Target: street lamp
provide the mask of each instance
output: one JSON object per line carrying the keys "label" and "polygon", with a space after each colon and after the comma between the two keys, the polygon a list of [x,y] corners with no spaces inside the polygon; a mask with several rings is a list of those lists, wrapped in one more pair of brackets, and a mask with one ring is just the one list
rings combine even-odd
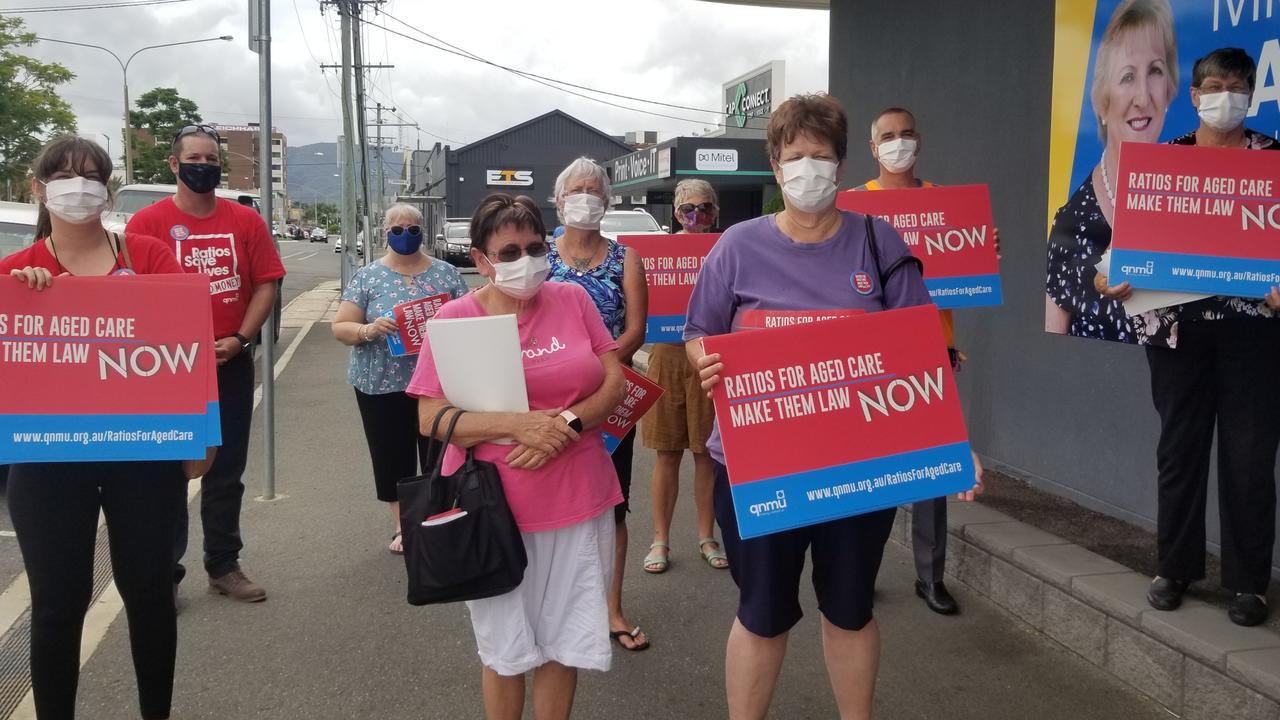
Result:
{"label": "street lamp", "polygon": [[123,116],[125,137],[125,185],[133,182],[133,164],[132,141],[129,118],[129,101],[127,79],[127,67],[137,55],[146,50],[215,41],[231,41],[235,39],[230,34],[216,37],[152,45],[138,49],[123,62],[118,55],[109,49],[101,46],[78,42],[42,37],[37,37],[38,40],[98,49],[106,52],[114,58],[121,67],[124,93],[124,112]]}

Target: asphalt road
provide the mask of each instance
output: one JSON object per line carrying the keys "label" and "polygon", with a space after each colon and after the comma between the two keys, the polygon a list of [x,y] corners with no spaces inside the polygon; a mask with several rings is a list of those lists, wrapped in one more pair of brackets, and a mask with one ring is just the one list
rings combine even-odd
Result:
{"label": "asphalt road", "polygon": [[[245,569],[271,593],[265,604],[241,605],[206,593],[198,573],[184,585],[174,717],[301,719],[482,718],[479,663],[464,606],[411,607],[405,603],[403,561],[385,551],[392,526],[385,507],[374,499],[369,460],[351,390],[343,381],[348,354],[322,324],[313,327],[277,383],[278,501],[257,502],[262,457],[255,429],[244,512]],[[912,595],[909,553],[891,542],[880,578],[877,612],[885,642],[876,702],[877,717],[898,720],[1112,719],[1155,720],[1169,715],[1148,699],[960,586],[954,589],[965,611],[948,619],[931,613]],[[653,454],[637,449],[625,594],[627,613],[652,636],[653,649],[637,655],[616,650],[612,672],[583,674],[574,715],[580,718],[723,718],[723,647],[737,597],[728,572],[711,569],[696,556],[688,462],[677,512],[672,569],[661,577],[642,574],[639,565],[652,530],[647,501]],[[837,716],[823,665],[812,593],[806,581],[802,595],[807,616],[793,633],[772,716],[788,720]],[[80,717],[106,720],[137,717],[125,622],[118,617],[81,673]],[[192,524],[191,548],[200,548],[199,522]]]}

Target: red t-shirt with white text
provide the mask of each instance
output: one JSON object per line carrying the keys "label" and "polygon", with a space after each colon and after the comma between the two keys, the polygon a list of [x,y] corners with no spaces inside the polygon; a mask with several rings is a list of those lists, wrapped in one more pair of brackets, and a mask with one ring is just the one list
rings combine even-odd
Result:
{"label": "red t-shirt with white text", "polygon": [[203,273],[209,276],[215,338],[229,337],[239,331],[255,286],[284,278],[285,270],[263,218],[251,208],[226,199],[218,198],[214,213],[207,217],[197,217],[179,210],[170,197],[134,213],[128,224],[127,230],[157,237],[170,243],[182,270],[191,273]]}

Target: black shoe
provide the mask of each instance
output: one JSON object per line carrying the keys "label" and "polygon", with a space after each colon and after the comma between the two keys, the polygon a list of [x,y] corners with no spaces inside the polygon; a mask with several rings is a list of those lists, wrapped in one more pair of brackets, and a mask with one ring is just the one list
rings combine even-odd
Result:
{"label": "black shoe", "polygon": [[1233,623],[1246,627],[1259,625],[1266,620],[1268,613],[1267,604],[1261,596],[1249,593],[1237,593],[1229,606],[1228,615]]}
{"label": "black shoe", "polygon": [[1181,605],[1182,597],[1190,583],[1161,577],[1157,577],[1150,583],[1147,599],[1150,605],[1157,610],[1166,611],[1176,610]]}
{"label": "black shoe", "polygon": [[927,583],[918,579],[915,583],[915,593],[923,599],[928,607],[935,612],[944,615],[951,615],[959,612],[958,604],[941,581],[934,583]]}

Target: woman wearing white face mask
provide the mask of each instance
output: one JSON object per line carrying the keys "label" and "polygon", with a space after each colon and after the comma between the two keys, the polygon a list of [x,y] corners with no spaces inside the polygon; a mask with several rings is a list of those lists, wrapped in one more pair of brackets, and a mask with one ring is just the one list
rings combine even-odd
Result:
{"label": "woman wearing white face mask", "polygon": [[[1144,314],[1133,321],[1140,343],[1146,345],[1154,404],[1162,422],[1158,450],[1158,569],[1148,591],[1148,602],[1158,610],[1176,610],[1188,585],[1205,577],[1205,507],[1211,446],[1217,426],[1219,505],[1223,587],[1235,594],[1227,612],[1231,621],[1248,627],[1265,621],[1268,611],[1264,597],[1269,584],[1275,521],[1275,460],[1280,441],[1280,378],[1275,369],[1280,352],[1280,294],[1273,290],[1269,299],[1217,296]],[[1280,144],[1270,137],[1243,127],[1257,76],[1253,59],[1242,49],[1224,47],[1196,61],[1192,69],[1191,98],[1202,120],[1196,130],[1174,140],[1173,144],[1256,150],[1280,150]],[[1105,288],[1109,294],[1122,288]]]}
{"label": "woman wearing white face mask", "polygon": [[[771,115],[767,135],[772,166],[784,196],[785,211],[730,226],[715,245],[701,271],[689,305],[684,336],[689,357],[699,369],[703,389],[709,391],[720,381],[721,357],[703,352],[701,338],[731,332],[739,312],[749,310],[827,311],[837,309],[882,310],[931,303],[917,262],[891,224],[834,207],[847,149],[847,116],[837,101],[828,95],[806,95],[789,98]],[[870,718],[879,653],[879,634],[872,616],[872,592],[896,511],[890,509],[745,540],[739,537],[718,427],[706,445],[715,463],[714,505],[740,601],[726,649],[726,682],[730,718],[765,718],[784,658],[789,630],[800,620],[799,585],[810,547],[828,672],[842,718]]]}
{"label": "woman wearing white face mask", "polygon": [[[609,670],[611,660],[606,593],[613,562],[614,508],[621,500],[617,479],[597,428],[622,398],[624,387],[617,346],[584,290],[573,284],[548,282],[547,245],[540,213],[530,198],[493,194],[481,202],[471,221],[472,259],[489,284],[440,308],[438,319],[513,314],[517,319],[530,412],[520,413],[470,412],[460,415],[443,471],[452,473],[463,461],[462,447],[474,447],[476,458],[497,464],[506,497],[525,543],[529,561],[521,584],[507,595],[467,602],[484,671],[482,683],[486,716],[492,720],[520,718],[525,704],[525,673],[533,669],[533,701],[538,718],[567,719],[572,705],[578,669]],[[421,432],[429,435],[436,414],[447,406],[427,339],[406,392],[419,398]],[[514,438],[515,447],[492,442]]]}
{"label": "woman wearing white face mask", "polygon": [[[179,513],[186,512],[184,464],[176,461],[156,462],[39,462],[11,466],[8,481],[8,505],[32,591],[31,674],[37,714],[44,719],[74,717],[82,623],[92,595],[94,546],[99,512],[105,515],[115,581],[125,605],[143,718],[169,718],[177,643],[172,540]],[[106,183],[112,171],[111,159],[95,142],[67,135],[49,142],[33,163],[32,195],[41,202],[35,244],[0,260],[0,273],[39,292],[66,276],[92,276],[182,272],[172,252],[157,238],[132,234],[122,240],[104,231],[99,216],[111,206]],[[201,474],[201,463],[189,463],[186,471]]]}
{"label": "woman wearing white face mask", "polygon": [[[601,235],[600,226],[611,197],[610,181],[603,168],[585,156],[574,161],[557,177],[554,194],[558,214],[566,231],[555,240],[548,255],[551,281],[577,284],[587,291],[606,326],[617,343],[620,362],[630,365],[632,356],[644,342],[647,308],[647,284],[642,264],[637,252]],[[628,539],[626,520],[629,504],[634,438],[634,432],[623,439],[611,456],[624,499],[616,508],[615,571],[610,587],[609,604],[610,635],[626,650],[641,651],[649,647],[648,639],[638,626],[631,624],[623,612],[621,594]]]}

